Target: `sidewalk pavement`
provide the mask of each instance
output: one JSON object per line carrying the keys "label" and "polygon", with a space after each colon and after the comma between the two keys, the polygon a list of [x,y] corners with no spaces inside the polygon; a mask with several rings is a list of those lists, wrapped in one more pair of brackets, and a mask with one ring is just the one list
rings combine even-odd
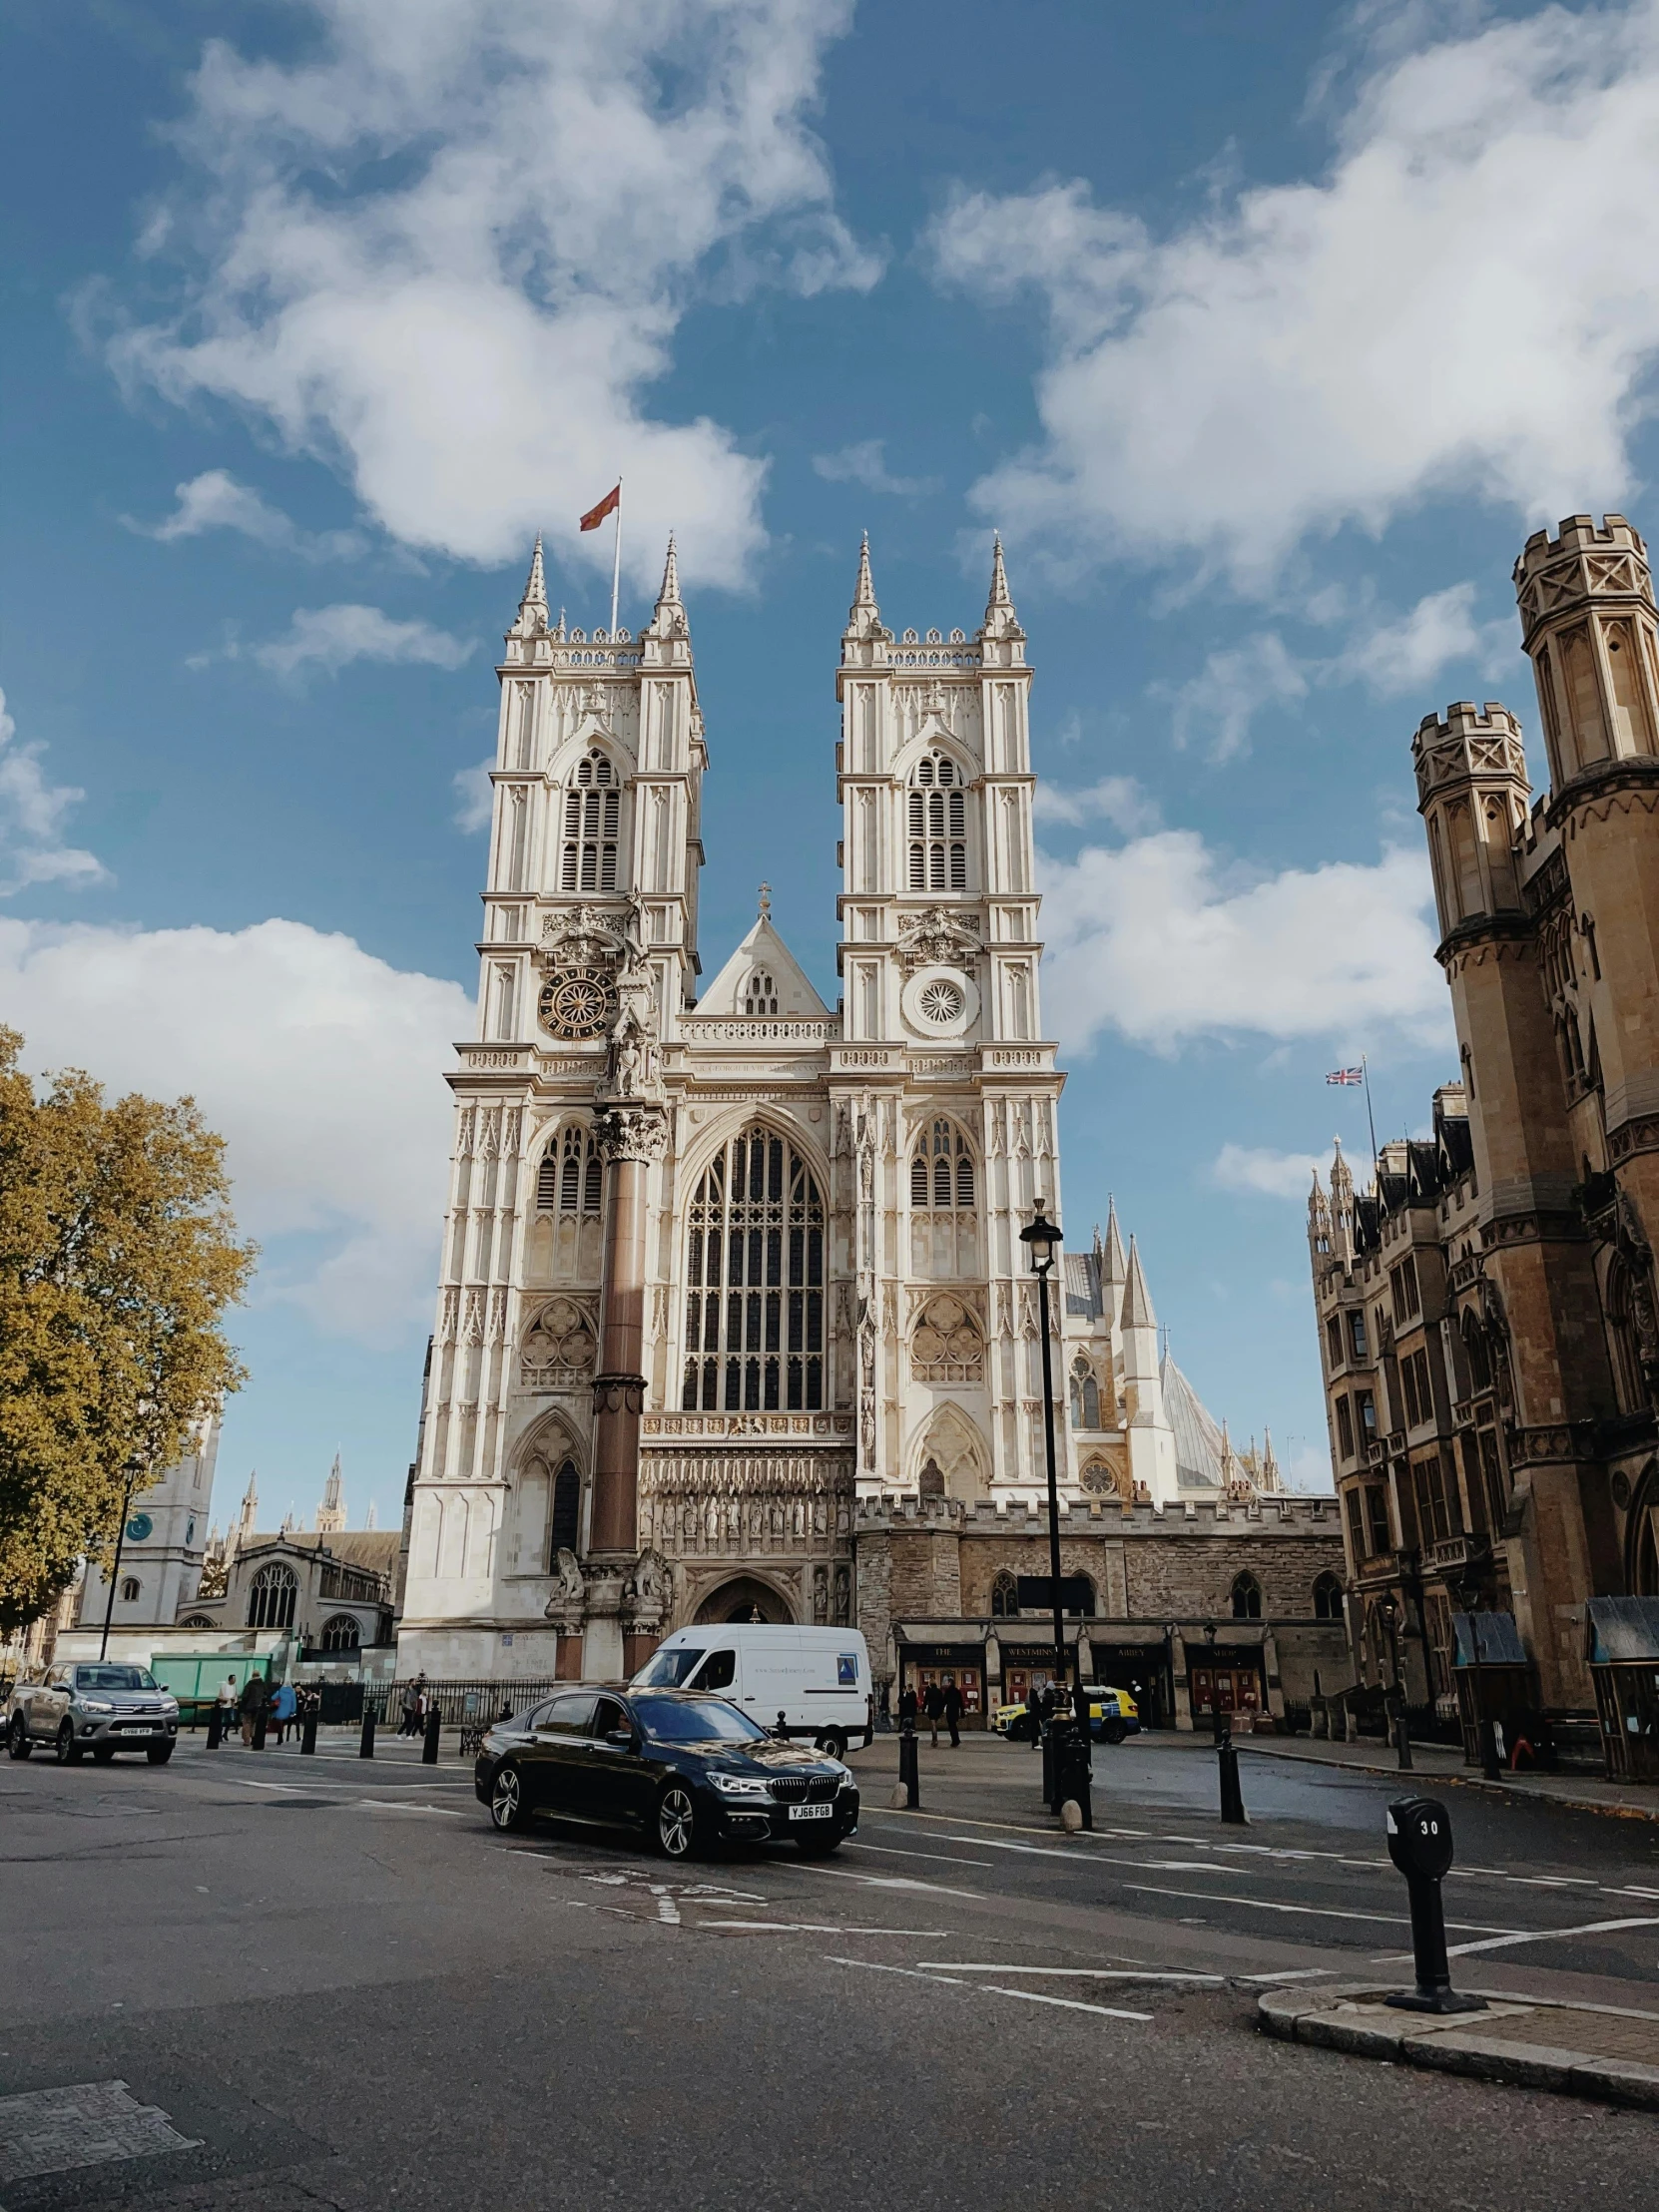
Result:
{"label": "sidewalk pavement", "polygon": [[[1249,1737],[1234,1739],[1241,1754],[1297,1760],[1401,1779],[1408,1788],[1430,1779],[1508,1796],[1618,1817],[1659,1821],[1659,1789],[1612,1782],[1580,1771],[1507,1773],[1498,1781],[1489,1781],[1464,1763],[1459,1749],[1445,1745],[1412,1743],[1410,1780],[1402,1776],[1394,1755],[1379,1741],[1338,1742],[1291,1737]],[[1195,1736],[1192,1740],[1210,1749],[1209,1739]]]}
{"label": "sidewalk pavement", "polygon": [[1470,1991],[1489,1999],[1486,2011],[1438,2016],[1391,2007],[1384,2002],[1385,1987],[1349,1984],[1312,1991],[1282,1988],[1265,1992],[1258,2004],[1260,2023],[1271,2035],[1363,2056],[1470,2075],[1487,2080],[1659,2110],[1659,2014],[1627,2008],[1519,1997],[1500,1991]]}

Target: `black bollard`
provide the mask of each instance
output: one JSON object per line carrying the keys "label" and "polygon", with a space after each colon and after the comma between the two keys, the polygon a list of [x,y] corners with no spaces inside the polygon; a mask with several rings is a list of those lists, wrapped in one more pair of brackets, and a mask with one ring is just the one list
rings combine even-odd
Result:
{"label": "black bollard", "polygon": [[1441,2014],[1485,2010],[1485,1999],[1457,1994],[1451,1990],[1440,1885],[1452,1862],[1452,1834],[1447,1809],[1441,1802],[1420,1797],[1394,1801],[1387,1809],[1386,1838],[1390,1859],[1406,1879],[1412,1932],[1415,1991],[1390,1994],[1385,2000],[1389,2006]]}
{"label": "black bollard", "polygon": [[1078,1804],[1082,1829],[1092,1830],[1091,1756],[1087,1731],[1073,1720],[1057,1726],[1054,1756],[1055,1778],[1055,1812],[1059,1812],[1068,1800]]}
{"label": "black bollard", "polygon": [[919,1781],[918,1740],[912,1725],[906,1725],[901,1733],[899,1743],[899,1780],[906,1793],[906,1809],[913,1810],[919,1808]]}
{"label": "black bollard", "polygon": [[221,1748],[223,1731],[222,1709],[217,1698],[210,1708],[207,1732],[207,1749],[214,1750]]}
{"label": "black bollard", "polygon": [[1055,1748],[1053,1738],[1053,1724],[1051,1719],[1038,1723],[1042,1755],[1042,1794],[1044,1806],[1051,1811],[1058,1812],[1058,1801],[1055,1794]]}
{"label": "black bollard", "polygon": [[308,1705],[301,1724],[300,1750],[302,1755],[314,1755],[316,1747],[316,1737],[318,1721],[317,1709],[314,1703]]}
{"label": "black bollard", "polygon": [[372,1702],[365,1697],[362,1709],[361,1732],[359,1751],[359,1758],[372,1760],[374,1756],[375,1716]]}
{"label": "black bollard", "polygon": [[1243,1802],[1237,1752],[1229,1727],[1219,1734],[1218,1755],[1220,1786],[1220,1815],[1223,1823],[1229,1825],[1248,1825],[1248,1818]]}
{"label": "black bollard", "polygon": [[421,1757],[423,1764],[434,1764],[438,1763],[441,1716],[435,1697],[427,1713]]}

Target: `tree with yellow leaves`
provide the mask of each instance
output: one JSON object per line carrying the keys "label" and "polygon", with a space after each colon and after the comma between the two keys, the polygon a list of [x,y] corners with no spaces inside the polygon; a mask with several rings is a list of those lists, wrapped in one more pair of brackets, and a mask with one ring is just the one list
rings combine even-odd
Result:
{"label": "tree with yellow leaves", "polygon": [[37,1618],[67,1584],[83,1554],[106,1557],[114,1545],[128,1496],[159,1477],[189,1448],[192,1429],[246,1379],[221,1326],[226,1309],[242,1298],[257,1250],[237,1237],[220,1137],[206,1128],[191,1098],[167,1105],[135,1094],[107,1103],[102,1088],[78,1070],[57,1073],[39,1092],[18,1065],[23,1038],[0,1027],[0,1634]]}

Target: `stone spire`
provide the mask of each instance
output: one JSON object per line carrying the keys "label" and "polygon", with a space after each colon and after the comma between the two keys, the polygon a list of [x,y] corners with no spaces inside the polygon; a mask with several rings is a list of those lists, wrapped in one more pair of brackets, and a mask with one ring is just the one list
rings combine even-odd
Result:
{"label": "stone spire", "polygon": [[1023,638],[1008,586],[1000,537],[993,536],[993,562],[990,588],[981,636],[994,639]]}
{"label": "stone spire", "polygon": [[545,580],[542,535],[537,532],[529,574],[519,607],[516,634],[527,638],[543,634],[547,629],[548,606]]}
{"label": "stone spire", "polygon": [[1109,1212],[1101,1265],[1103,1291],[1109,1287],[1115,1291],[1123,1284],[1126,1271],[1125,1254],[1115,1208],[1115,1198],[1109,1195]]}
{"label": "stone spire", "polygon": [[238,1526],[239,1532],[245,1535],[254,1530],[257,1524],[258,1504],[257,1471],[252,1471],[242,1504]]}
{"label": "stone spire", "polygon": [[668,542],[663,579],[650,625],[642,635],[652,638],[664,639],[675,638],[684,639],[689,636],[689,625],[680,593],[676,540],[671,531]]}
{"label": "stone spire", "polygon": [[891,634],[882,625],[873,587],[869,555],[868,531],[862,534],[855,589],[842,641],[890,640]]}
{"label": "stone spire", "polygon": [[1131,1237],[1128,1256],[1126,1285],[1122,1303],[1122,1326],[1125,1331],[1137,1329],[1156,1331],[1154,1310],[1146,1286],[1135,1239]]}
{"label": "stone spire", "polygon": [[346,1516],[343,1504],[340,1453],[336,1450],[330,1471],[325,1481],[323,1497],[317,1511],[315,1526],[320,1533],[328,1533],[343,1530],[346,1524]]}

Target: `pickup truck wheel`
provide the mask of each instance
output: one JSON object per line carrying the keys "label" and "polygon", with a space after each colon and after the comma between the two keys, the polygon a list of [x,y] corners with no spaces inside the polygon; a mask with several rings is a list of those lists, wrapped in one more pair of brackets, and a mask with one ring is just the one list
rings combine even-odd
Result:
{"label": "pickup truck wheel", "polygon": [[23,1760],[29,1757],[33,1748],[24,1717],[20,1712],[13,1716],[8,1733],[7,1744],[8,1756],[14,1760]]}
{"label": "pickup truck wheel", "polygon": [[82,1746],[76,1741],[72,1720],[65,1718],[55,1740],[55,1753],[59,1764],[75,1764],[80,1762],[83,1755]]}
{"label": "pickup truck wheel", "polygon": [[149,1763],[158,1766],[166,1764],[171,1759],[175,1747],[172,1742],[153,1744],[146,1747],[146,1755]]}

